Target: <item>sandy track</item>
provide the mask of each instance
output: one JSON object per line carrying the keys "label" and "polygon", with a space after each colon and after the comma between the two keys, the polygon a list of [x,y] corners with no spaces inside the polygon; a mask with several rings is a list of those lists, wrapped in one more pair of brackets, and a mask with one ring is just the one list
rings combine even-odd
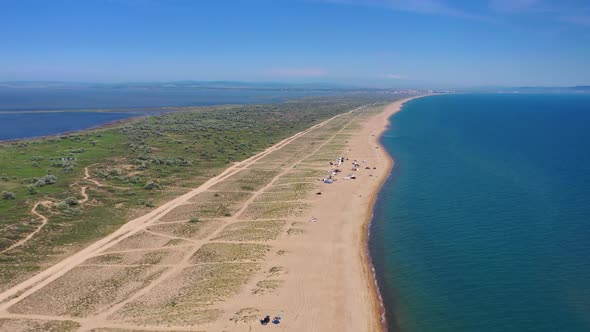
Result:
{"label": "sandy track", "polygon": [[91,178],[91,176],[89,173],[89,167],[94,165],[91,165],[84,168],[84,175],[85,173],[84,179],[88,181],[93,183],[94,184],[99,187],[101,187],[104,185],[99,182]]}
{"label": "sandy track", "polygon": [[[54,281],[82,263],[89,258],[131,236],[153,223],[160,217],[202,192],[257,161],[270,153],[280,149],[294,140],[316,129],[321,127],[337,118],[356,110],[337,115],[283,140],[263,151],[249,158],[231,166],[218,175],[210,179],[200,186],[164,204],[145,215],[129,222],[108,236],[94,243],[36,275],[5,291],[0,294],[0,313],[5,313],[8,308]],[[85,168],[85,178],[99,186],[99,183],[91,179],[87,168]],[[37,232],[33,232],[26,239],[33,237]],[[46,224],[47,218],[39,214]]]}
{"label": "sandy track", "polygon": [[[24,238],[15,243],[4,250],[0,251],[0,253],[4,253],[14,249],[23,245],[34,237],[48,222],[48,218],[36,211],[40,204],[47,207],[54,202],[46,200],[47,201],[40,201],[34,204],[33,208],[31,209],[31,213],[41,219],[41,224],[32,232]],[[89,186],[81,186],[80,193],[84,198],[77,203],[81,204],[85,203],[90,199],[86,192]],[[89,181],[100,187],[103,185],[96,181],[91,178],[89,172],[88,167],[84,167],[84,179]],[[70,186],[74,186],[78,183],[75,183]]]}
{"label": "sandy track", "polygon": [[41,201],[36,203],[31,210],[31,213],[41,219],[41,223],[34,231],[29,234],[23,239],[22,239],[5,249],[0,252],[0,253],[4,253],[23,245],[37,234],[48,222],[48,218],[38,212],[37,213],[37,209],[40,205],[47,206],[54,203],[50,201]]}

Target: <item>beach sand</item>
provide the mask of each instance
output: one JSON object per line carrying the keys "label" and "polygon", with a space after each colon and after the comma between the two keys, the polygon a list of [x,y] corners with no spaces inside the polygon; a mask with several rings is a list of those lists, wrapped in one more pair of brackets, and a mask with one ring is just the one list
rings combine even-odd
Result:
{"label": "beach sand", "polygon": [[[0,331],[46,329],[59,325],[59,330],[84,331],[267,331],[382,331],[381,310],[366,248],[367,229],[377,191],[391,170],[393,161],[379,144],[379,136],[387,128],[389,117],[399,110],[406,99],[381,107],[364,107],[327,120],[229,168],[199,187],[130,222],[114,233],[24,282],[0,294]],[[261,325],[260,320],[267,315],[281,318],[278,324]],[[321,182],[336,169],[340,170],[331,185]],[[354,159],[358,162],[358,170],[352,171]],[[339,156],[347,159],[337,166]],[[345,179],[350,173],[357,179]]]}

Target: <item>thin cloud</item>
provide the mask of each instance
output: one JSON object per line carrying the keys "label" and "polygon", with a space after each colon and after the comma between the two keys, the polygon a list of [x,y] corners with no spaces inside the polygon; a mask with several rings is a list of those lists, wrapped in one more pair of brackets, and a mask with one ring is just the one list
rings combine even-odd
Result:
{"label": "thin cloud", "polygon": [[315,0],[318,1],[332,3],[378,7],[387,8],[393,10],[417,13],[420,14],[433,15],[448,16],[466,19],[485,21],[493,21],[493,19],[489,17],[473,13],[456,8],[449,5],[444,1],[440,0]]}
{"label": "thin cloud", "polygon": [[291,78],[300,77],[320,77],[325,76],[329,73],[327,71],[321,68],[274,68],[269,71],[272,76],[283,77],[293,77]]}
{"label": "thin cloud", "polygon": [[534,5],[538,4],[538,0],[490,0],[489,5],[492,10],[503,12],[517,12],[531,9]]}
{"label": "thin cloud", "polygon": [[578,25],[588,27],[590,27],[590,15],[574,15],[570,16],[564,16],[560,18],[561,21]]}
{"label": "thin cloud", "polygon": [[584,4],[580,1],[574,0],[565,0],[552,2],[545,0],[489,0],[489,7],[494,11],[499,13],[536,15],[545,18],[549,21],[553,21],[561,23],[567,23],[585,27],[590,27],[590,6]]}
{"label": "thin cloud", "polygon": [[407,79],[407,76],[399,74],[385,74],[384,77],[388,79],[399,80]]}

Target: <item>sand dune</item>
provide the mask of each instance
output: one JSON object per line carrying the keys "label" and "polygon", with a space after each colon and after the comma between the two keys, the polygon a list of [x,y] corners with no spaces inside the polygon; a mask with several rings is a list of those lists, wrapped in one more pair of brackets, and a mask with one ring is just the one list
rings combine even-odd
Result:
{"label": "sand dune", "polygon": [[[399,101],[385,107],[366,106],[327,120],[227,169],[201,186],[128,223],[114,233],[20,284],[0,294],[0,331],[28,331],[53,328],[75,331],[263,331],[277,328],[284,331],[376,331],[381,329],[380,310],[366,254],[366,228],[376,192],[390,170],[392,161],[378,144],[378,137],[387,125],[387,120],[405,101]],[[280,324],[261,325],[259,320],[267,315],[281,317]],[[335,169],[339,170],[332,184],[324,184],[321,179],[330,176]],[[342,155],[346,160],[338,167],[338,159]],[[359,164],[358,170],[352,171],[354,160]],[[346,179],[350,173],[357,179]]]}

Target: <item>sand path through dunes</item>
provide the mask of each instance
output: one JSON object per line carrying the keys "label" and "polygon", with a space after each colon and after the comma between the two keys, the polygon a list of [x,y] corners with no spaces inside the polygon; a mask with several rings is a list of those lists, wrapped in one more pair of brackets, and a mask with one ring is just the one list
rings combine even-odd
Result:
{"label": "sand path through dunes", "polygon": [[48,218],[38,212],[37,209],[40,205],[45,206],[49,205],[54,203],[50,201],[41,201],[36,203],[31,210],[31,213],[36,216],[41,220],[41,224],[32,232],[22,239],[3,250],[0,253],[4,253],[23,245],[37,234],[48,222]]}
{"label": "sand path through dunes", "polygon": [[[48,207],[54,202],[46,200],[35,203],[31,210],[31,213],[41,219],[41,223],[34,231],[29,234],[24,238],[16,242],[4,250],[0,251],[0,254],[7,252],[23,245],[34,237],[48,223],[49,219],[45,216],[39,213],[37,209],[40,205],[43,206]],[[89,186],[82,186],[80,189],[80,193],[84,198],[77,203],[84,204],[89,200],[89,196],[86,192]],[[96,181],[91,178],[89,172],[88,167],[84,167],[84,179],[89,181],[100,187],[103,185]],[[77,183],[70,185],[73,186],[77,184]]]}
{"label": "sand path through dunes", "polygon": [[[343,113],[326,120],[288,138],[249,158],[231,166],[218,175],[213,177],[197,188],[164,204],[145,215],[129,222],[108,236],[96,242],[45,270],[21,283],[5,291],[0,294],[0,313],[4,312],[11,306],[30,295],[39,290],[81,264],[89,258],[131,236],[142,230],[176,207],[186,202],[191,198],[225,179],[269,154],[281,148],[301,136],[322,126],[347,113]],[[91,180],[86,167],[85,174]]]}
{"label": "sand path through dunes", "polygon": [[97,186],[100,187],[101,187],[104,185],[99,182],[91,178],[91,176],[89,173],[89,167],[93,165],[91,165],[84,168],[84,175],[85,173],[84,179],[91,182]]}

